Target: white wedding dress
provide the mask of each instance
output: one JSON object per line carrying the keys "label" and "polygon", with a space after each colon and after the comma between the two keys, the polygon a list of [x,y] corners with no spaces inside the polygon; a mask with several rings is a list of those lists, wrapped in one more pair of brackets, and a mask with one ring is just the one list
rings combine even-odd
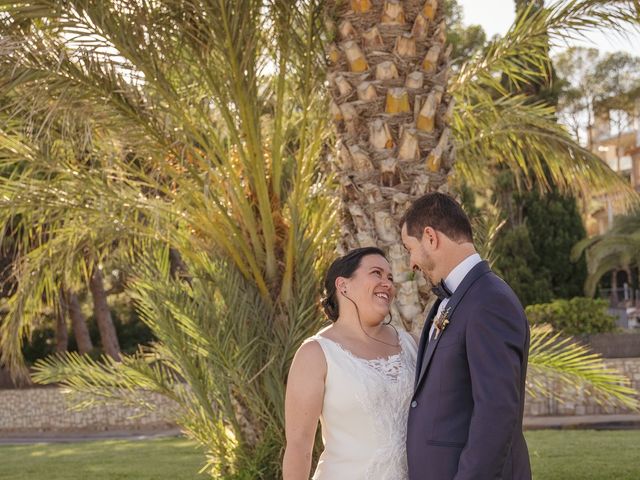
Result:
{"label": "white wedding dress", "polygon": [[407,480],[406,444],[407,419],[410,400],[413,392],[417,349],[414,339],[406,332],[399,331],[401,353],[383,359],[369,360],[357,357],[337,343],[320,335],[309,338],[319,343],[325,355],[327,368],[323,406],[320,418],[324,448],[312,480]]}

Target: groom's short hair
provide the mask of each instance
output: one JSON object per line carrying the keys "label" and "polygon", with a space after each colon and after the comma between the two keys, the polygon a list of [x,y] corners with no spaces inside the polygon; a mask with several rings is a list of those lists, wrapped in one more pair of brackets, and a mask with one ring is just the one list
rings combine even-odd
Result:
{"label": "groom's short hair", "polygon": [[457,242],[473,242],[473,235],[470,220],[458,202],[450,196],[439,192],[432,192],[424,195],[413,202],[400,221],[400,227],[406,225],[407,233],[420,240],[426,227],[430,227],[445,234],[449,238]]}

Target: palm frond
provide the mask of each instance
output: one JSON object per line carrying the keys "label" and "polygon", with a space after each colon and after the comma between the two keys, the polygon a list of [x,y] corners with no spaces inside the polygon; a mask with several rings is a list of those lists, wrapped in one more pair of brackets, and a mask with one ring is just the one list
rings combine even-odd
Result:
{"label": "palm frond", "polygon": [[549,49],[559,43],[579,36],[590,30],[606,27],[620,34],[627,28],[638,28],[636,7],[633,1],[572,0],[555,2],[543,8],[536,8],[533,3],[521,13],[504,37],[493,41],[485,49],[463,65],[450,81],[449,89],[456,101],[452,121],[461,175],[472,185],[486,185],[493,165],[503,165],[512,169],[523,183],[529,184],[533,178],[541,189],[548,190],[550,183],[565,191],[582,196],[604,190],[621,192],[627,207],[638,201],[637,193],[591,152],[577,144],[565,128],[557,124],[555,108],[511,92],[510,85],[517,89],[529,84],[551,83]]}
{"label": "palm frond", "polygon": [[[640,408],[637,393],[630,385],[630,380],[615,370],[606,366],[599,354],[592,353],[588,348],[569,338],[563,338],[548,325],[531,326],[531,338],[529,358],[528,391],[533,395],[553,396],[565,401],[578,390],[587,391],[589,396],[601,404],[618,405],[635,410]],[[555,381],[560,385],[560,390],[551,386]]]}
{"label": "palm frond", "polygon": [[517,173],[521,181],[528,185],[535,184],[547,189],[552,185],[579,196],[587,196],[592,192],[606,190],[619,191],[629,204],[637,201],[637,194],[627,182],[608,167],[599,157],[576,143],[565,128],[557,123],[553,108],[540,103],[531,103],[527,97],[522,95],[511,95],[503,98],[482,100],[458,106],[452,121],[458,162],[457,166],[463,178],[473,185],[488,185],[491,170],[487,165],[502,165]]}
{"label": "palm frond", "polygon": [[594,295],[599,282],[605,274],[619,268],[627,268],[631,266],[640,264],[640,216],[636,209],[628,213],[615,218],[611,229],[606,233],[585,239],[575,245],[572,250],[571,255],[574,261],[578,259],[584,254],[587,262],[588,275],[585,285],[585,293],[590,296]]}

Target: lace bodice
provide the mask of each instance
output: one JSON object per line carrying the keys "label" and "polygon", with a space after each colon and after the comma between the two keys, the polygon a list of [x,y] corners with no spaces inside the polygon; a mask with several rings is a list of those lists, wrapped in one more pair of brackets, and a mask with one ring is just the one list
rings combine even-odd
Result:
{"label": "lace bodice", "polygon": [[417,347],[412,337],[407,332],[400,332],[401,353],[385,358],[368,360],[356,356],[336,342],[320,335],[313,336],[310,340],[316,340],[322,348],[327,362],[327,374],[325,382],[325,394],[321,416],[322,434],[325,449],[319,461],[313,480],[357,479],[378,480],[407,480],[407,472],[405,447],[407,418],[414,380]]}

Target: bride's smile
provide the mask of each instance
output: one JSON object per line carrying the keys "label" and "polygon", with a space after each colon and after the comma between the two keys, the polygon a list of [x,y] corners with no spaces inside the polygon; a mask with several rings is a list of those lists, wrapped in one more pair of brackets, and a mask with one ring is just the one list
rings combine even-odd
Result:
{"label": "bride's smile", "polygon": [[359,267],[350,278],[339,277],[336,282],[337,289],[340,293],[340,317],[345,319],[359,316],[363,326],[377,326],[389,315],[390,307],[396,295],[396,289],[393,283],[393,277],[389,263],[385,258],[379,255],[368,255],[363,258]]}

